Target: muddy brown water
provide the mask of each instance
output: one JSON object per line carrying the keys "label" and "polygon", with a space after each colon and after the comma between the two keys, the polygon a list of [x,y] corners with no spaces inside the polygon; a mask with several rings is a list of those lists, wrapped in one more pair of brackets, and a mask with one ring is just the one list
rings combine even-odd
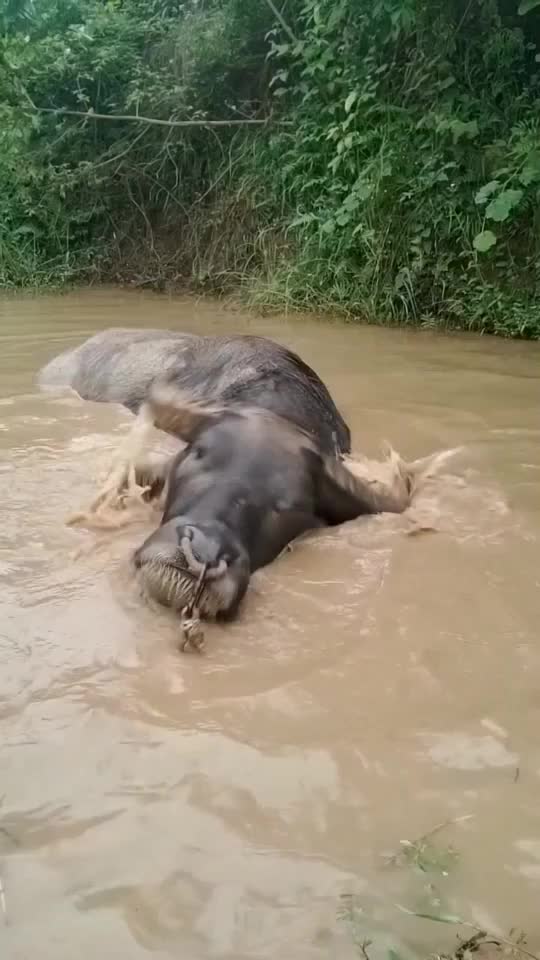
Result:
{"label": "muddy brown water", "polygon": [[[140,960],[150,955],[200,960],[353,958],[358,955],[349,926],[337,917],[349,892],[362,912],[356,936],[372,938],[371,956],[386,957],[388,947],[419,952],[454,944],[458,929],[409,916],[397,908],[443,910],[505,934],[513,925],[527,930],[531,949],[540,948],[540,636],[540,346],[340,325],[302,318],[260,319],[209,303],[105,290],[0,300],[0,544],[0,876],[4,893],[0,913],[0,955],[7,960],[71,960],[101,956]],[[97,477],[132,419],[123,409],[37,393],[33,375],[50,356],[109,325],[170,327],[203,332],[248,331],[272,336],[299,351],[324,377],[353,429],[355,446],[373,455],[385,437],[407,458],[463,443],[466,449],[418,504],[436,521],[437,532],[409,537],[405,517],[364,519],[310,539],[255,577],[238,624],[209,628],[207,656],[179,656],[175,618],[143,604],[129,575],[128,554],[152,526],[150,516],[116,535],[67,528],[67,515],[89,502]],[[384,856],[448,819],[473,815],[433,836],[439,848],[451,843],[460,857],[444,874],[385,864]]]}

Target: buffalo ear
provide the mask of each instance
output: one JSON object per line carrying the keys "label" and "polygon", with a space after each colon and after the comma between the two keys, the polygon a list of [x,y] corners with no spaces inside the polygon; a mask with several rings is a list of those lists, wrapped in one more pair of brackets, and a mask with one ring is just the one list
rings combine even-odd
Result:
{"label": "buffalo ear", "polygon": [[201,429],[217,422],[225,414],[225,409],[221,407],[194,400],[190,394],[172,384],[158,384],[152,386],[147,403],[147,407],[157,429],[164,431],[177,437],[189,445]]}
{"label": "buffalo ear", "polygon": [[[343,461],[325,455],[319,458],[319,470],[315,475],[318,509],[328,524],[339,524],[365,514],[376,514],[385,512],[402,513],[409,506],[411,499],[411,475],[406,463],[393,452],[384,463],[370,462],[365,458],[355,461],[351,456]],[[381,466],[386,469],[381,474]]]}

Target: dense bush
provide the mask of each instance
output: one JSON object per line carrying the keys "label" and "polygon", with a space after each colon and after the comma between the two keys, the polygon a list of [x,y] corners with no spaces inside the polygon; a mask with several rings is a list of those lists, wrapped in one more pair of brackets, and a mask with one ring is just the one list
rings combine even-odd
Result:
{"label": "dense bush", "polygon": [[[540,337],[540,0],[477,0],[121,0],[8,0],[4,5],[0,60],[0,283],[13,285],[117,277],[160,286],[170,281],[222,290],[240,287],[259,302],[336,309],[363,319],[464,327],[517,336]],[[126,115],[169,121],[271,119],[267,125],[173,126],[122,119]]]}

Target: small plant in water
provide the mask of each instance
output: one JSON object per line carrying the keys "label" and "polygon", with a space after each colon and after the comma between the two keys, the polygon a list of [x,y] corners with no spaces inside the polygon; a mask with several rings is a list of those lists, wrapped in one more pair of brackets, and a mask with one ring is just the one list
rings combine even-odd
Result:
{"label": "small plant in water", "polygon": [[447,876],[451,868],[458,859],[458,852],[450,845],[440,848],[433,843],[432,838],[438,833],[448,826],[471,819],[473,815],[467,815],[452,819],[442,822],[414,841],[406,840],[400,840],[401,850],[385,858],[389,865],[399,865],[408,864],[412,865],[424,873],[439,873],[443,876]]}
{"label": "small plant in water", "polygon": [[381,951],[381,944],[377,945],[374,937],[366,937],[366,929],[367,917],[357,898],[351,894],[345,894],[340,898],[342,906],[338,912],[338,918],[348,924],[352,941],[356,948],[358,956],[366,960],[372,960],[370,947],[381,956],[386,956],[386,960],[445,960],[475,960],[475,955],[479,953],[483,960],[500,960],[504,957],[514,960],[540,960],[540,958],[526,947],[526,937],[523,932],[513,928],[506,937],[482,929],[475,924],[456,915],[415,911],[396,905],[401,912],[420,919],[464,927],[475,932],[467,938],[461,937],[455,951],[434,951],[427,957],[420,957],[405,947],[398,949],[388,946]]}
{"label": "small plant in water", "polygon": [[458,852],[450,845],[440,848],[434,844],[426,836],[414,841],[404,840],[400,841],[401,851],[390,859],[394,864],[405,863],[412,865],[424,873],[437,872],[443,876],[447,876],[451,868],[458,859]]}
{"label": "small plant in water", "polygon": [[[479,960],[497,960],[506,957],[516,960],[540,960],[540,958],[527,948],[525,934],[513,928],[506,937],[482,929],[474,923],[445,910],[443,900],[436,886],[428,877],[417,909],[410,909],[399,904],[394,904],[400,912],[415,918],[461,927],[474,932],[467,937],[460,937],[456,949],[447,952],[434,951],[426,958],[413,953],[402,943],[398,950],[387,941],[391,940],[385,932],[379,939],[369,929],[369,918],[358,896],[351,893],[342,894],[338,918],[348,925],[352,942],[359,956],[366,960],[372,960],[375,954],[390,960],[474,960],[477,953]],[[439,824],[415,841],[405,840],[400,842],[400,851],[386,857],[387,865],[412,865],[414,869],[424,875],[434,874],[446,877],[459,856],[452,846],[439,847],[432,842],[433,836],[451,824],[470,819],[469,815]]]}
{"label": "small plant in water", "polygon": [[[385,960],[418,960],[414,954],[407,950],[391,945],[395,938],[385,933],[378,936],[373,932],[373,923],[369,918],[357,895],[351,893],[347,893],[340,896],[341,905],[338,911],[337,918],[348,926],[351,940],[355,947],[358,956],[366,960],[375,960],[374,955]],[[371,950],[373,946],[373,957]]]}

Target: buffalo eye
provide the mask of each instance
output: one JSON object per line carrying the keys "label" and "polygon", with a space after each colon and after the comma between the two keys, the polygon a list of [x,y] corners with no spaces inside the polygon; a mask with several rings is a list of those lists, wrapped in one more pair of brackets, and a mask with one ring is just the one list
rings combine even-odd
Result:
{"label": "buffalo eye", "polygon": [[197,459],[202,459],[205,455],[207,451],[204,445],[197,443],[192,447],[192,451],[193,456]]}

